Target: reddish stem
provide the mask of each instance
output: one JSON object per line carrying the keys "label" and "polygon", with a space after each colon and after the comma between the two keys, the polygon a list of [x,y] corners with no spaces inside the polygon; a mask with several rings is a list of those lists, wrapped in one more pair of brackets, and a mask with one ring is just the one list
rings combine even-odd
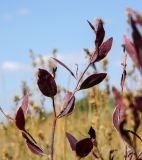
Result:
{"label": "reddish stem", "polygon": [[54,96],[52,99],[53,106],[54,118],[52,128],[52,132],[51,143],[51,147],[50,148],[51,158],[49,159],[53,160],[54,158],[53,159],[54,155],[54,142],[55,136],[56,122],[57,120],[56,115],[56,111],[55,107]]}

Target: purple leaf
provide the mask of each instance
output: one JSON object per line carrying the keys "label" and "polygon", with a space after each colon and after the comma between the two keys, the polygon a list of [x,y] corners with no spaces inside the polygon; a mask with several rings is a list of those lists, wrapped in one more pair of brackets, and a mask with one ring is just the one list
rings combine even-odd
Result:
{"label": "purple leaf", "polygon": [[63,102],[63,107],[61,108],[63,108],[60,113],[59,112],[58,118],[60,118],[64,116],[66,116],[72,113],[74,109],[75,105],[75,96],[72,94],[73,93],[68,91],[65,95]]}
{"label": "purple leaf", "polygon": [[139,69],[140,69],[139,59],[138,61],[138,59],[136,50],[134,45],[125,34],[124,37],[124,42],[125,48],[127,52],[131,58],[135,66]]}
{"label": "purple leaf", "polygon": [[120,134],[125,141],[129,146],[133,147],[133,144],[130,136],[127,130],[123,128],[125,127],[124,126],[126,122],[126,120],[125,120],[121,122],[119,128],[119,130]]}
{"label": "purple leaf", "polygon": [[76,79],[76,78],[73,72],[62,62],[57,59],[52,57],[52,59],[53,59],[65,68],[69,71],[72,76]]}
{"label": "purple leaf", "polygon": [[29,98],[29,97],[30,96],[26,95],[23,100],[22,103],[21,108],[23,109],[24,115],[25,116],[26,116],[28,108]]}
{"label": "purple leaf", "polygon": [[142,75],[142,37],[134,21],[132,17],[131,18],[132,35],[135,48],[137,53],[137,57],[140,65],[140,72]]}
{"label": "purple leaf", "polygon": [[125,141],[125,142],[131,146],[132,146],[132,142],[130,137],[128,133],[124,128],[124,126],[126,122],[126,107],[123,101],[123,99],[119,91],[114,87],[112,88],[115,99],[117,107],[116,105],[113,115],[113,122],[114,126],[118,132],[119,132],[121,136]]}
{"label": "purple leaf", "polygon": [[77,142],[76,145],[76,153],[78,157],[83,158],[81,157],[86,157],[91,151],[93,148],[93,144],[90,138],[86,138],[84,139],[83,139]]}
{"label": "purple leaf", "polygon": [[42,156],[46,156],[46,155],[42,148],[40,147],[36,144],[31,141],[27,135],[23,132],[22,131],[22,135],[24,139],[25,137],[26,141],[28,147],[31,151],[32,152],[35,154]]}
{"label": "purple leaf", "polygon": [[96,38],[95,43],[97,49],[102,43],[105,35],[105,30],[104,29],[102,20],[100,19],[98,23],[98,25],[96,31]]}
{"label": "purple leaf", "polygon": [[110,38],[102,44],[99,48],[99,53],[95,61],[96,62],[100,61],[101,60],[106,57],[108,53],[111,49],[113,40],[112,36],[111,38]]}
{"label": "purple leaf", "polygon": [[57,93],[57,88],[56,83],[54,79],[51,74],[47,71],[43,69],[39,69],[38,74],[38,79],[37,83],[39,88],[43,95],[48,96],[46,97],[51,97],[51,98],[55,96]]}
{"label": "purple leaf", "polygon": [[96,73],[94,74],[93,74],[87,78],[83,81],[80,87],[80,90],[85,89],[87,89],[94,86],[98,84],[104,80],[107,74],[105,73]]}
{"label": "purple leaf", "polygon": [[77,150],[76,149],[76,147],[77,139],[69,133],[67,132],[66,131],[66,136],[68,140],[73,151]]}
{"label": "purple leaf", "polygon": [[91,22],[87,20],[88,23],[93,31],[96,33],[95,27],[93,26]]}
{"label": "purple leaf", "polygon": [[115,109],[113,115],[113,124],[114,126],[117,130],[118,132],[119,128],[119,114],[120,110],[119,107],[115,107]]}
{"label": "purple leaf", "polygon": [[91,126],[88,133],[90,136],[90,138],[95,139],[96,139],[96,132],[95,131]]}
{"label": "purple leaf", "polygon": [[123,106],[121,106],[117,105],[115,108],[113,115],[113,122],[114,126],[119,133],[121,123],[124,121],[125,121],[126,117],[125,109],[126,110]]}
{"label": "purple leaf", "polygon": [[125,106],[123,98],[121,94],[117,88],[113,87],[112,86],[112,90],[114,97],[116,105],[123,106]]}
{"label": "purple leaf", "polygon": [[131,146],[132,146],[132,142],[130,137],[128,133],[124,128],[124,124],[126,123],[126,119],[125,108],[124,108],[120,106],[116,106],[115,110],[113,114],[113,122],[114,126],[118,132],[119,132],[121,136],[125,141],[125,142]]}
{"label": "purple leaf", "polygon": [[25,119],[23,109],[20,107],[17,112],[15,119],[16,126],[21,130],[25,130]]}

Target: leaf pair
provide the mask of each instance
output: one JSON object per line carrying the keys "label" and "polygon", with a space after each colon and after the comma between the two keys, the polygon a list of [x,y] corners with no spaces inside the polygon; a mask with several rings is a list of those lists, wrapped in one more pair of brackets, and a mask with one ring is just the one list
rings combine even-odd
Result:
{"label": "leaf pair", "polygon": [[76,152],[76,155],[80,158],[86,157],[92,150],[94,145],[95,145],[97,144],[93,142],[96,140],[96,135],[95,130],[91,127],[88,133],[90,136],[90,138],[85,138],[79,141],[73,136],[69,133],[67,132],[66,131],[66,136],[70,144],[72,150]]}
{"label": "leaf pair", "polygon": [[28,148],[34,153],[41,156],[46,155],[42,148],[39,147],[37,143],[31,135],[25,128],[25,118],[28,108],[28,96],[29,95],[25,96],[22,102],[21,108],[20,106],[16,114],[15,119],[10,118],[6,116],[6,115],[1,108],[2,113],[5,115],[6,119],[7,118],[14,121],[18,129],[22,131],[22,135],[23,137],[26,141]]}
{"label": "leaf pair", "polygon": [[73,93],[68,91],[67,91],[63,100],[63,104],[62,109],[58,116],[57,117],[57,118],[61,118],[61,117],[70,115],[73,111],[75,107],[75,97]]}
{"label": "leaf pair", "polygon": [[96,35],[95,43],[96,51],[92,56],[90,60],[91,60],[91,63],[94,63],[99,61],[106,57],[112,46],[113,39],[112,37],[108,39],[108,40],[103,43],[103,42],[105,35],[105,31],[104,29],[102,20],[100,19],[98,22],[97,29],[95,29],[95,27],[91,24],[92,23],[88,21],[89,24],[92,29]]}
{"label": "leaf pair", "polygon": [[[70,115],[73,111],[75,107],[75,98],[74,93],[67,91],[63,100],[62,110],[61,111],[57,117],[60,118],[64,116],[66,116]],[[107,74],[105,73],[96,73],[94,74],[93,74],[84,80],[80,86],[79,90],[86,89],[90,88],[102,82],[105,78]]]}

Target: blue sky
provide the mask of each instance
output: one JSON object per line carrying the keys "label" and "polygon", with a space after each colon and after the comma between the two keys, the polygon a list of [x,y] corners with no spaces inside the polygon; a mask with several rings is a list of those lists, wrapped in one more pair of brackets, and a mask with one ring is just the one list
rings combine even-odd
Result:
{"label": "blue sky", "polygon": [[[32,84],[34,77],[34,73],[30,69],[31,61],[29,57],[29,49],[33,49],[35,53],[42,54],[46,56],[50,56],[50,53],[53,48],[57,48],[60,56],[66,62],[71,64],[79,62],[82,66],[84,58],[83,48],[88,48],[93,49],[94,36],[86,21],[87,19],[94,23],[96,18],[100,17],[105,21],[106,39],[113,35],[114,40],[113,47],[109,55],[109,75],[111,78],[111,83],[119,86],[120,77],[122,72],[120,65],[122,57],[122,50],[121,46],[124,32],[126,34],[128,27],[126,21],[126,8],[130,7],[139,11],[141,10],[142,3],[141,0],[107,0],[69,0],[43,0],[39,1],[31,0],[14,0],[10,1],[6,0],[4,1],[0,1],[0,72],[0,105],[8,109],[12,106],[12,98],[16,93],[20,94],[21,80],[25,80],[30,84]],[[77,57],[74,59],[71,57]]]}

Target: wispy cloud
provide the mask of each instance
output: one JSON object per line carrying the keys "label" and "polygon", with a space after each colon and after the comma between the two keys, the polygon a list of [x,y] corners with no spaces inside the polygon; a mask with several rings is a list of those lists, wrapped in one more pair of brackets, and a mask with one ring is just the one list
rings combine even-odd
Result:
{"label": "wispy cloud", "polygon": [[[58,59],[67,65],[72,67],[72,66],[76,64],[81,65],[85,64],[86,63],[85,54],[84,54],[80,52],[75,52],[77,53],[73,52],[75,53],[64,54],[66,53],[57,53],[57,59]],[[51,56],[47,55],[43,55],[42,57],[45,62],[49,61],[47,60],[52,60],[52,54]],[[40,64],[40,60],[39,58],[35,58],[37,59],[35,60],[37,64]]]}
{"label": "wispy cloud", "polygon": [[11,61],[5,61],[7,62],[3,62],[0,66],[0,70],[7,72],[19,72],[17,71],[23,72],[32,71],[32,67],[30,65],[24,64],[19,63]]}
{"label": "wispy cloud", "polygon": [[[9,72],[29,72],[33,71],[33,69],[31,65],[30,64],[26,64],[13,61],[6,61],[0,64],[0,71]],[[74,64],[83,65],[86,63],[85,54],[83,56],[83,53],[71,54],[64,54],[62,53],[61,55],[59,52],[57,58],[64,63],[70,67],[72,67],[76,65]],[[47,55],[43,55],[43,57],[42,57],[46,63],[49,60],[51,60],[51,56]],[[35,61],[39,66],[40,64],[40,59],[38,58],[36,58]]]}

